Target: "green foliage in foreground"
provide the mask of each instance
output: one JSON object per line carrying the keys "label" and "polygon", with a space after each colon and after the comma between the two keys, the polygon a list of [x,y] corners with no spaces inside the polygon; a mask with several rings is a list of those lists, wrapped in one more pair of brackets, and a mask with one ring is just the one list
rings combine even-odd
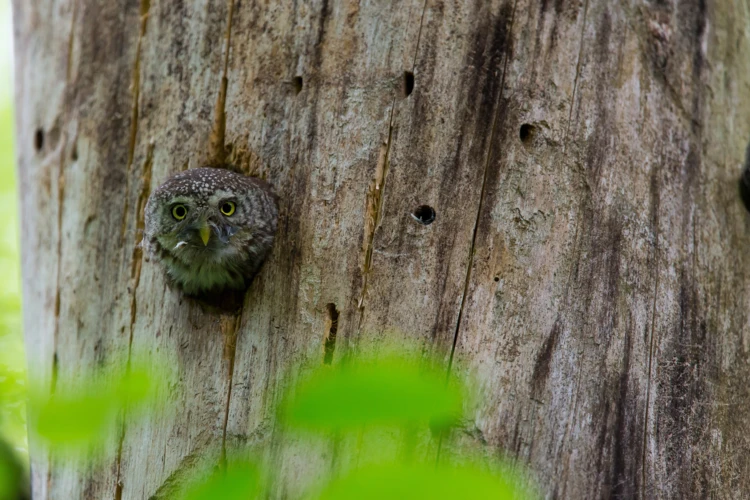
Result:
{"label": "green foliage in foreground", "polygon": [[[26,413],[25,403],[26,395],[26,366],[21,327],[20,282],[20,267],[19,263],[17,201],[13,139],[13,116],[9,89],[11,72],[5,54],[0,54],[0,277],[0,374],[0,500],[4,500],[9,493],[2,488],[17,490],[16,483],[25,473],[27,466]],[[10,3],[5,0],[0,0],[0,24],[10,16]],[[0,37],[11,35],[0,31]]]}
{"label": "green foliage in foreground", "polygon": [[164,363],[149,363],[135,361],[119,367],[109,368],[106,373],[96,370],[80,373],[77,381],[63,384],[58,382],[54,392],[45,389],[42,383],[34,383],[30,391],[29,404],[30,414],[29,431],[37,443],[45,445],[48,450],[57,454],[81,454],[93,451],[102,452],[99,448],[116,424],[119,416],[125,412],[131,413],[153,411],[161,407],[158,396],[166,390],[170,377],[164,370],[151,368],[151,366],[163,367]]}
{"label": "green foliage in foreground", "polygon": [[[306,497],[333,499],[356,498],[469,498],[530,498],[534,496],[524,484],[529,481],[504,467],[462,456],[459,465],[435,464],[435,444],[451,425],[459,421],[464,403],[464,385],[455,380],[447,385],[444,374],[391,356],[379,361],[354,360],[342,367],[323,366],[292,387],[279,411],[276,425],[292,434],[301,430],[300,440],[351,436],[350,443],[359,442],[364,432],[369,434],[368,441],[379,453],[376,458],[359,449],[366,459],[337,472],[342,475],[335,478],[320,478],[322,483],[313,485]],[[87,457],[89,467],[93,457],[112,456],[100,443],[109,442],[124,414],[131,422],[155,409],[166,410],[157,404],[174,385],[163,367],[169,366],[164,360],[146,362],[132,362],[125,368],[103,372],[78,373],[77,381],[58,380],[54,393],[35,387],[31,390],[29,427],[33,437],[32,443],[45,445],[42,451],[74,458]],[[165,497],[183,500],[265,498],[270,488],[279,488],[277,476],[254,461],[250,450],[240,448],[223,452],[205,450],[204,456]],[[390,454],[393,439],[405,439],[412,452],[405,454]],[[423,460],[414,443],[422,438],[433,443]],[[162,367],[158,372],[149,371],[152,366]]]}
{"label": "green foliage in foreground", "polygon": [[224,468],[214,467],[210,474],[200,477],[188,485],[180,500],[209,500],[213,499],[234,500],[244,500],[260,496],[260,470],[255,464],[245,461],[241,461]]}
{"label": "green foliage in foreground", "polygon": [[401,499],[410,499],[421,498],[437,500],[454,500],[458,499],[471,500],[526,498],[521,487],[508,479],[514,477],[507,473],[505,477],[483,471],[479,468],[432,466],[426,464],[412,465],[401,463],[395,463],[390,465],[370,467],[356,471],[339,480],[334,480],[323,492],[319,498],[330,500],[344,500],[356,498],[360,500]]}
{"label": "green foliage in foreground", "polygon": [[18,500],[21,498],[28,498],[28,484],[25,484],[26,478],[25,472],[14,451],[6,444],[0,442],[0,500]]}
{"label": "green foliage in foreground", "polygon": [[444,374],[409,364],[394,357],[377,362],[364,362],[331,370],[321,369],[300,384],[287,405],[286,420],[289,425],[316,430],[326,430],[349,429],[375,425],[403,425],[417,423],[449,423],[460,415],[462,408],[462,393],[456,385],[446,386]]}
{"label": "green foliage in foreground", "polygon": [[[435,422],[443,424],[440,429],[458,421],[461,416],[465,392],[458,381],[446,385],[445,374],[414,365],[393,356],[376,362],[362,361],[338,368],[322,367],[298,383],[288,394],[281,413],[281,422],[289,430],[299,429],[326,437],[333,431],[340,437],[347,434],[360,435],[370,429],[376,437],[379,429],[401,430],[403,436],[413,435],[419,427],[435,429]],[[488,463],[469,461],[460,465],[435,464],[434,456],[427,462],[418,459],[390,456],[386,453],[334,479],[330,479],[308,494],[309,498],[344,499],[424,498],[429,499],[502,499],[533,498],[537,495],[522,476],[505,466],[492,466]],[[214,467],[198,475],[209,478],[188,486],[182,498],[186,500],[207,500],[211,498],[263,498],[267,496],[263,478],[269,483],[275,481],[273,472],[260,470],[256,465],[240,460],[240,466],[223,471]],[[387,449],[386,443],[376,443],[374,447]]]}

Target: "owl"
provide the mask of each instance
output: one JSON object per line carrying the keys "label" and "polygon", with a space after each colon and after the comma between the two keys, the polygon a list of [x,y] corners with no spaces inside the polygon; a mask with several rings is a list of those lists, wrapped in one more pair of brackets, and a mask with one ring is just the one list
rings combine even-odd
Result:
{"label": "owl", "polygon": [[244,176],[225,169],[204,167],[192,169],[171,176],[151,194],[145,208],[144,247],[153,259],[162,263],[171,282],[181,288],[186,295],[194,296],[246,288],[268,255],[272,247],[277,226],[278,213],[277,200],[269,185],[260,179]]}

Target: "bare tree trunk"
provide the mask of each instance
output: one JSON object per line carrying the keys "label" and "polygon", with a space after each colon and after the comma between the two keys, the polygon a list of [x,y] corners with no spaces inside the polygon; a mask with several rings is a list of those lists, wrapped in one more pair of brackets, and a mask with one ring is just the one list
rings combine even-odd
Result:
{"label": "bare tree trunk", "polygon": [[[122,349],[175,354],[181,388],[174,395],[178,412],[137,425],[126,421],[117,443],[118,454],[104,470],[77,471],[42,456],[32,456],[34,498],[161,499],[201,450],[216,444],[248,443],[278,471],[277,496],[298,497],[310,479],[342,465],[344,450],[333,442],[307,456],[275,426],[273,407],[300,363],[338,363],[349,348],[408,338],[444,359],[446,370],[474,375],[484,396],[470,412],[470,421],[442,443],[441,457],[463,448],[500,450],[529,464],[549,498],[750,496],[750,411],[749,217],[738,200],[736,185],[750,128],[750,10],[744,2],[669,1],[419,0],[272,2],[17,0],[14,4],[18,151],[22,212],[25,329],[30,370],[49,379],[106,361]],[[208,313],[166,286],[161,270],[138,249],[145,201],[151,190],[176,170],[226,162],[271,181],[281,198],[280,229],[273,255],[249,290],[240,317]],[[438,453],[434,441],[424,453]]]}

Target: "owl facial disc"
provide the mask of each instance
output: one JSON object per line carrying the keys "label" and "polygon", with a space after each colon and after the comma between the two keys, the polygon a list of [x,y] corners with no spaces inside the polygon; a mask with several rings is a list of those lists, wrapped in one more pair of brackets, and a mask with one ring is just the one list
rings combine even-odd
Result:
{"label": "owl facial disc", "polygon": [[278,213],[277,200],[269,185],[260,179],[244,176],[225,169],[204,167],[185,171],[170,177],[152,193],[147,203],[145,213],[145,247],[154,259],[164,266],[168,279],[189,295],[198,295],[230,289],[241,289],[247,286],[271,251],[277,226]]}

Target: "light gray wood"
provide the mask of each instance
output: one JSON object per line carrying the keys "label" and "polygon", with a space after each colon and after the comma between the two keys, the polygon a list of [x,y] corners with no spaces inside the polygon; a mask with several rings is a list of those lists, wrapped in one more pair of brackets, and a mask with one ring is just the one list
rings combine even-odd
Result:
{"label": "light gray wood", "polygon": [[[417,353],[431,353],[451,374],[473,377],[480,393],[461,428],[439,438],[426,431],[417,439],[420,456],[449,460],[461,450],[506,454],[528,465],[549,498],[746,496],[750,492],[748,358],[750,217],[740,203],[736,186],[750,131],[750,6],[745,2],[688,2],[519,0],[465,1],[415,0],[281,2],[142,0],[138,2],[14,1],[18,162],[21,196],[25,332],[30,370],[52,386],[86,368],[110,363],[121,353],[155,353],[173,361],[179,382],[164,396],[177,410],[138,421],[128,417],[110,438],[115,456],[101,467],[82,471],[41,454],[31,454],[34,498],[142,499],[168,497],[204,454],[219,457],[223,448],[244,445],[276,471],[273,496],[298,498],[318,477],[352,468],[368,450],[334,438],[309,443],[285,434],[274,419],[275,404],[300,373],[325,362],[326,339],[336,365],[349,353],[396,341]],[[209,312],[167,287],[160,269],[139,248],[146,197],[170,174],[182,169],[227,162],[271,181],[280,197],[280,228],[273,254],[247,293],[240,316]],[[435,222],[422,226],[410,215],[422,204],[435,208]],[[331,310],[339,313],[335,344],[329,336]],[[404,71],[414,73],[414,90],[404,95]]]}

